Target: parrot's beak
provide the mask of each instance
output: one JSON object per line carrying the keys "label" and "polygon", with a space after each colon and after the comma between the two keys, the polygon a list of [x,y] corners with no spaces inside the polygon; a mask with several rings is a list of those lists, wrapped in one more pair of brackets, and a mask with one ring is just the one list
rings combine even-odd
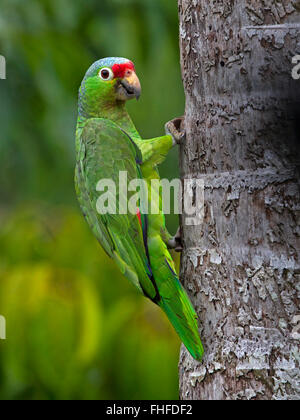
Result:
{"label": "parrot's beak", "polygon": [[118,99],[124,101],[135,98],[138,100],[140,98],[141,92],[141,85],[139,80],[136,74],[133,70],[129,70],[131,71],[128,71],[124,78],[120,80],[120,83],[117,91],[117,95]]}

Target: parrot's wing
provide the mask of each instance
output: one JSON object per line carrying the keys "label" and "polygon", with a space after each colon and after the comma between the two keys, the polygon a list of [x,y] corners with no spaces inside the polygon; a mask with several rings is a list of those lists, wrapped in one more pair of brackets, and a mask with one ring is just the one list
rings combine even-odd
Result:
{"label": "parrot's wing", "polygon": [[97,202],[101,194],[97,190],[97,184],[103,179],[113,181],[116,189],[116,209],[118,213],[120,201],[125,199],[126,203],[134,193],[119,189],[119,174],[121,170],[127,173],[128,183],[134,179],[140,179],[139,171],[140,155],[139,150],[129,136],[110,120],[94,118],[88,121],[81,132],[79,156],[76,169],[76,181],[78,198],[85,216],[95,235],[105,250],[116,262],[123,273],[147,296],[154,300],[157,294],[157,290],[153,279],[145,245],[142,228],[139,221],[140,216],[129,212],[122,214],[100,214],[97,210]]}

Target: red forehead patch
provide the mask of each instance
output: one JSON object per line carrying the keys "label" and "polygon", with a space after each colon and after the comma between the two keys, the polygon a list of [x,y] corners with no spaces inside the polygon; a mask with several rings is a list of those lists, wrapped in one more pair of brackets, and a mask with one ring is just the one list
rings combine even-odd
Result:
{"label": "red forehead patch", "polygon": [[115,78],[124,78],[125,74],[127,70],[131,70],[135,71],[135,67],[133,63],[130,61],[128,61],[128,62],[120,64],[117,64],[113,65],[112,70],[114,74]]}

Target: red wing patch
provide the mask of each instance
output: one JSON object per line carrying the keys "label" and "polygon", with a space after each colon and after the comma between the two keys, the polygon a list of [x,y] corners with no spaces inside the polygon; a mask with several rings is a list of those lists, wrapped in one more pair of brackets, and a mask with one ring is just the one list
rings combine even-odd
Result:
{"label": "red wing patch", "polygon": [[142,225],[141,214],[139,209],[137,209],[137,217],[138,217],[141,228],[142,228]]}

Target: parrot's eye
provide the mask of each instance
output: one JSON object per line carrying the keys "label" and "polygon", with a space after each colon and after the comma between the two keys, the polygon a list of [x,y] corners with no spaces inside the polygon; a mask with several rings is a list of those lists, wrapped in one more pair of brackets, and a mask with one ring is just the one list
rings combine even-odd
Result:
{"label": "parrot's eye", "polygon": [[100,70],[99,75],[101,79],[105,81],[109,81],[113,79],[114,78],[114,74],[110,68],[104,68]]}

